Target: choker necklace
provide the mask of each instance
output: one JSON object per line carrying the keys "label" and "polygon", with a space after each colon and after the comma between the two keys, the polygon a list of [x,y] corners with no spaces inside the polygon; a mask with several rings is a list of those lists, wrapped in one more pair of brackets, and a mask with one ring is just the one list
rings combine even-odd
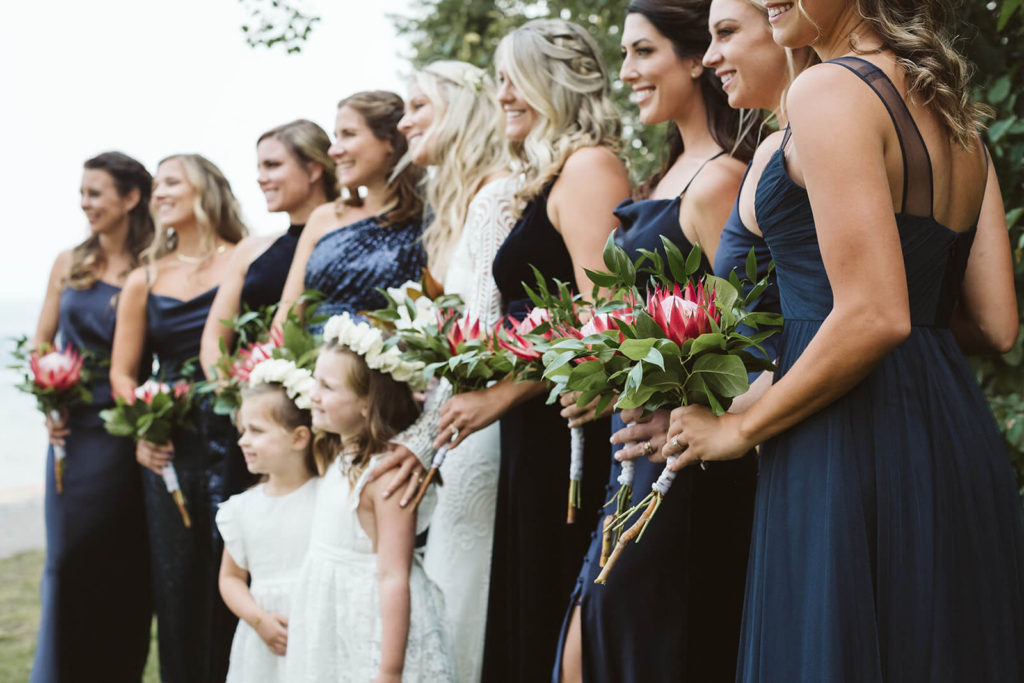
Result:
{"label": "choker necklace", "polygon": [[[179,261],[190,264],[198,264],[204,261],[207,257],[188,256],[177,251],[174,251],[175,256]],[[215,249],[214,254],[222,254],[226,249],[226,245],[222,244]]]}

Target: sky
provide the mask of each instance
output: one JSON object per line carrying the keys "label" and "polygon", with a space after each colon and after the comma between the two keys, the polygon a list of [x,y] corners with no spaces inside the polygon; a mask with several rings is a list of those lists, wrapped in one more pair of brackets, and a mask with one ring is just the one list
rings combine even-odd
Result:
{"label": "sky", "polygon": [[119,150],[139,159],[152,173],[159,159],[175,153],[199,152],[219,166],[231,183],[252,233],[267,233],[287,228],[286,214],[268,214],[256,181],[255,141],[263,131],[296,118],[309,118],[331,133],[337,100],[364,89],[389,89],[405,95],[408,45],[396,36],[388,15],[408,13],[408,0],[308,0],[304,6],[322,17],[300,55],[287,55],[283,49],[249,48],[239,27],[250,19],[239,0],[89,0],[17,0],[5,4],[0,30],[0,128],[4,133],[4,161],[0,163],[0,217],[3,239],[0,249],[0,300],[42,299],[50,267],[57,252],[82,240],[88,231],[77,201],[83,160],[106,150]]}

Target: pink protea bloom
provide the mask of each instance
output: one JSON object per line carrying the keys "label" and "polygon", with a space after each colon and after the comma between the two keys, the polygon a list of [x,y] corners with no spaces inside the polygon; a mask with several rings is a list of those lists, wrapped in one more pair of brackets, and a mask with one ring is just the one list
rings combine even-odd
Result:
{"label": "pink protea bloom", "polygon": [[620,344],[626,338],[616,325],[615,320],[620,320],[624,322],[632,324],[634,319],[633,312],[631,308],[624,308],[606,313],[596,313],[579,330],[580,334],[584,337],[604,332],[608,330],[613,330],[618,331]]}
{"label": "pink protea bloom", "polygon": [[680,346],[686,341],[711,331],[710,319],[720,320],[720,314],[714,302],[713,293],[706,293],[701,282],[695,290],[691,282],[687,284],[685,290],[681,290],[677,282],[671,291],[657,286],[649,296],[646,309],[656,323],[663,331],[668,339]]}
{"label": "pink protea bloom", "polygon": [[238,357],[231,366],[230,375],[242,382],[247,382],[252,369],[261,362],[273,358],[273,350],[283,345],[283,340],[280,330],[276,328],[271,332],[269,341],[251,345],[238,351]]}
{"label": "pink protea bloom", "polygon": [[[527,317],[518,323],[511,317],[509,319],[515,326],[517,334],[522,335],[530,333],[539,326],[545,323],[550,323],[551,319],[548,309],[541,307],[534,307],[530,311]],[[551,339],[551,330],[549,329],[543,336],[547,339]]]}
{"label": "pink protea bloom", "polygon": [[34,382],[39,388],[46,389],[52,388],[57,391],[64,391],[71,388],[80,380],[84,359],[77,351],[73,350],[69,344],[63,352],[53,351],[42,354],[37,350],[31,353],[29,360]]}
{"label": "pink protea bloom", "polygon": [[[461,317],[451,324],[446,333],[446,338],[448,342],[450,351],[453,355],[458,354],[458,345],[468,340],[486,339],[486,330],[479,320],[467,314]],[[439,326],[443,327],[455,314],[450,312],[447,316],[439,314]]]}
{"label": "pink protea bloom", "polygon": [[[532,342],[524,337],[520,330],[525,320],[521,322],[509,316],[496,324],[494,328],[494,337],[499,347],[508,350],[521,360],[529,362],[539,360],[542,355]],[[550,337],[550,329],[547,336]]]}
{"label": "pink protea bloom", "polygon": [[171,393],[171,387],[164,383],[150,379],[135,389],[134,393],[135,399],[139,400],[148,405],[152,404],[153,400],[159,393]]}
{"label": "pink protea bloom", "polygon": [[175,384],[173,388],[173,396],[176,400],[188,394],[191,390],[191,384],[185,380],[181,380]]}

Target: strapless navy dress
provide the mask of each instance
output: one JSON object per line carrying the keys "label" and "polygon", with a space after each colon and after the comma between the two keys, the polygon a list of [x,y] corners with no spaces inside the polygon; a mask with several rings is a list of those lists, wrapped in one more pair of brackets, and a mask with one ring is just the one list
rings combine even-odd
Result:
{"label": "strapless navy dress", "polygon": [[[962,681],[1024,681],[1024,526],[1020,502],[1004,445],[984,397],[948,326],[974,230],[957,234],[936,221],[932,213],[931,165],[925,144],[900,94],[880,69],[860,58],[835,60],[858,75],[884,100],[900,136],[906,177],[903,208],[896,216],[907,280],[912,330],[907,340],[887,354],[869,374],[841,398],[766,443],[762,450],[737,681],[957,682]],[[785,325],[779,349],[779,376],[788,373],[832,310],[832,293],[819,248],[813,216],[806,191],[789,177],[784,160],[787,138],[766,167],[756,193],[756,215],[777,267]]]}
{"label": "strapless navy dress", "polygon": [[[152,607],[142,487],[132,440],[107,434],[98,413],[112,406],[108,371],[92,361],[91,403],[73,406],[69,412],[63,494],[56,493],[52,446],[47,455],[45,509],[47,552],[42,583],[42,615],[31,679],[33,683],[101,680],[115,682],[140,681],[148,653]],[[93,352],[96,361],[110,357],[119,288],[99,280],[88,289],[65,288],[60,298],[57,346],[68,345]]]}
{"label": "strapless navy dress", "polygon": [[[733,462],[717,464],[704,471],[690,467],[679,474],[642,540],[623,553],[604,585],[593,583],[600,572],[602,522],[597,523],[563,624],[563,639],[575,604],[580,604],[583,675],[584,682],[635,683],[651,681],[731,681],[734,676],[757,466],[752,455]],[[661,236],[667,237],[686,255],[692,247],[679,226],[680,205],[689,182],[679,196],[669,199],[625,200],[614,211],[622,224],[615,241],[635,260],[643,249],[664,254]],[[632,505],[639,504],[665,467],[641,457],[635,460]],[[619,488],[620,463],[613,460],[604,498],[611,500]],[[612,432],[624,427],[619,413],[612,415]],[[557,662],[550,680],[558,682],[561,662]],[[705,259],[698,274],[711,271]],[[611,448],[613,456],[622,446]]]}
{"label": "strapless navy dress", "polygon": [[[201,420],[201,410],[193,410],[194,425],[173,431],[174,463],[191,518],[192,528],[185,528],[179,511],[161,478],[146,468],[142,470],[153,570],[154,597],[157,615],[161,678],[165,683],[202,683],[222,680],[226,674],[230,640],[229,630],[221,625],[230,622],[231,616],[220,597],[217,582],[222,546],[215,530],[213,516],[221,499],[220,462],[196,426]],[[185,363],[197,357],[202,330],[216,292],[215,288],[187,300],[150,293],[147,300],[147,341],[159,364],[159,376],[169,384],[181,379]]]}
{"label": "strapless navy dress", "polygon": [[[582,503],[574,524],[565,524],[570,449],[569,430],[558,405],[545,405],[546,396],[539,396],[510,409],[500,420],[501,454],[482,681],[546,681],[554,662],[562,616],[604,498],[603,483],[608,475],[608,419],[598,420],[584,429],[585,446]],[[493,267],[494,277],[510,314],[522,319],[531,305],[522,285],[536,282],[530,264],[538,267],[552,287],[554,278],[574,285],[574,267],[563,240],[546,215],[549,186],[531,202],[495,256]]]}
{"label": "strapless navy dress", "polygon": [[[382,226],[378,217],[368,217],[336,229],[323,236],[315,246],[307,262],[305,281],[306,288],[320,291],[325,297],[317,310],[317,315],[334,315],[346,312],[353,314],[382,308],[387,301],[377,288],[396,287],[410,280],[418,281],[426,264],[426,255],[420,239],[423,226],[417,221],[402,225]],[[323,327],[321,323],[310,326],[313,332],[319,333]]]}

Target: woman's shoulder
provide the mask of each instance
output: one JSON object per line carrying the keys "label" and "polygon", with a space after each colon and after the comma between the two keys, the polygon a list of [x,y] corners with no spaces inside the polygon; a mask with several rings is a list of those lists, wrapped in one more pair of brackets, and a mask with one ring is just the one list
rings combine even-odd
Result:
{"label": "woman's shoulder", "polygon": [[283,233],[278,233],[255,235],[250,235],[245,237],[236,244],[232,253],[232,265],[237,268],[242,269],[247,269],[249,265],[267,250]]}
{"label": "woman's shoulder", "polygon": [[722,202],[726,197],[732,203],[738,191],[746,166],[742,161],[726,154],[708,162],[693,179],[686,193],[687,201],[697,205]]}
{"label": "woman's shoulder", "polygon": [[626,173],[625,165],[621,158],[609,147],[598,145],[583,147],[575,150],[567,157],[561,171],[560,176],[575,175],[585,176],[589,174],[605,172],[619,174],[625,177]]}

